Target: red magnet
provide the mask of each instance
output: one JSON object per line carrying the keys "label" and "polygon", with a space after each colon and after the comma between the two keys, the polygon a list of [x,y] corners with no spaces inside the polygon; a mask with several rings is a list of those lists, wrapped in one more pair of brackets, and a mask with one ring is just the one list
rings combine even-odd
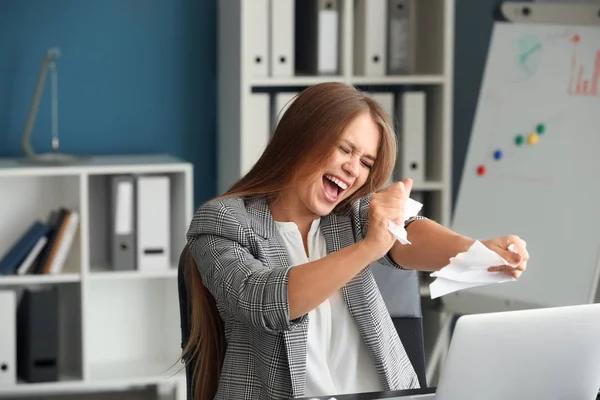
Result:
{"label": "red magnet", "polygon": [[481,176],[485,174],[486,170],[486,169],[484,165],[480,165],[477,170],[478,175],[480,175]]}

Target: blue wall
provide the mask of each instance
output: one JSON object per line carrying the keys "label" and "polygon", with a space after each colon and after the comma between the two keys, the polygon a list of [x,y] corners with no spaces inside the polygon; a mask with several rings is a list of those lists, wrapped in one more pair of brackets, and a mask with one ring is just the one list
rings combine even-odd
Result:
{"label": "blue wall", "polygon": [[[81,155],[106,154],[167,153],[184,158],[194,164],[195,204],[216,194],[216,160],[215,156],[216,126],[216,0],[0,0],[0,157],[18,157],[24,155],[21,146],[21,135],[32,98],[42,60],[49,47],[60,47],[62,54],[58,62],[59,104],[59,131],[62,151]],[[50,150],[50,84],[48,80],[32,139],[34,150],[41,152]]]}

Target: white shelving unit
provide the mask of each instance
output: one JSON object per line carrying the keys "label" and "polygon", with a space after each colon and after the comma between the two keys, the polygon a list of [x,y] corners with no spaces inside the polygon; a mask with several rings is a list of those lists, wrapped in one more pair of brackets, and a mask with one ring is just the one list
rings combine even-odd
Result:
{"label": "white shelving unit", "polygon": [[[193,165],[169,156],[151,155],[147,156],[107,156],[86,158],[74,165],[64,166],[40,166],[25,164],[15,159],[0,159],[0,254],[4,254],[35,219],[46,220],[50,211],[59,207],[69,207],[80,214],[80,224],[64,268],[59,274],[51,275],[0,276],[0,290],[21,290],[26,287],[53,286],[58,287],[60,312],[59,335],[59,381],[43,383],[19,382],[15,385],[0,385],[0,398],[11,396],[32,396],[56,393],[102,391],[154,385],[173,389],[175,399],[185,399],[185,383],[182,365],[177,362],[181,344],[177,282],[177,265],[180,253],[185,243],[185,232],[193,214]],[[122,174],[143,175],[165,175],[170,178],[171,260],[161,272],[129,271],[115,271],[111,269],[109,240],[110,212],[110,176]]]}
{"label": "white shelving unit", "polygon": [[[252,103],[253,93],[264,92],[274,97],[279,93],[293,93],[315,84],[332,81],[343,82],[369,92],[387,92],[396,93],[406,90],[420,90],[426,93],[427,130],[426,139],[426,180],[413,188],[413,192],[422,192],[427,215],[446,226],[450,224],[452,132],[452,90],[454,30],[454,0],[402,0],[398,2],[407,4],[411,10],[412,66],[407,74],[368,76],[357,74],[354,65],[354,52],[356,48],[355,29],[355,8],[360,0],[336,0],[331,4],[339,3],[339,73],[332,75],[307,75],[294,72],[287,76],[272,73],[273,67],[268,73],[257,72],[254,40],[256,27],[265,25],[264,17],[257,17],[257,8],[276,0],[245,0],[241,1],[219,0],[218,43],[219,58],[218,71],[219,116],[218,145],[218,192],[222,193],[245,173],[264,147],[264,139],[259,131],[264,126],[263,115],[256,115],[256,110]],[[269,63],[272,38],[258,48],[266,49],[266,56],[261,59],[261,63]],[[271,100],[271,127],[279,111]],[[301,0],[306,2],[317,1],[326,4],[328,0]],[[287,34],[282,31],[274,34]]]}

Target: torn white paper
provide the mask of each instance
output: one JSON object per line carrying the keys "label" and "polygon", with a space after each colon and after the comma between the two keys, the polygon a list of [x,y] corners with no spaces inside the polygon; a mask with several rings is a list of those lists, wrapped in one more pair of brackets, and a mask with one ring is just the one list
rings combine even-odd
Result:
{"label": "torn white paper", "polygon": [[388,221],[388,230],[393,233],[396,238],[403,244],[411,244],[407,237],[406,229],[404,229],[404,224],[406,220],[413,217],[417,215],[423,206],[424,205],[418,202],[419,201],[414,200],[409,197],[404,208],[404,220],[401,225],[399,225],[393,221]]}
{"label": "torn white paper", "polygon": [[[454,292],[464,289],[496,283],[500,283],[517,280],[503,272],[491,272],[486,270],[492,266],[511,265],[495,252],[489,249],[479,241],[475,241],[466,252],[460,253],[454,257],[450,258],[449,264],[440,270],[432,273],[430,276],[438,278],[430,284],[430,294],[432,299]],[[509,250],[516,252],[514,245],[510,244]]]}

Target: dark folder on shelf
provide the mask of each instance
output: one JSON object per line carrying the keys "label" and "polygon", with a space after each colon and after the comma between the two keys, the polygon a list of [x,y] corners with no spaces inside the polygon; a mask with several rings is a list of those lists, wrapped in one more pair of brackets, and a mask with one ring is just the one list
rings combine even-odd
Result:
{"label": "dark folder on shelf", "polygon": [[0,275],[12,275],[20,264],[27,256],[31,250],[36,244],[38,240],[49,233],[50,227],[46,224],[36,220],[22,236],[21,236],[0,261]]}
{"label": "dark folder on shelf", "polygon": [[35,289],[24,289],[21,299],[17,308],[17,373],[19,378],[29,383],[38,382],[52,382],[58,380],[59,351],[59,321],[58,298],[58,287],[44,287]]}
{"label": "dark folder on shelf", "polygon": [[112,261],[112,268],[115,270],[134,270],[136,267],[136,262],[135,205],[135,190],[134,177],[129,175],[116,175],[111,178],[111,189],[112,197],[111,204],[112,208],[111,219],[111,232],[110,237]]}

